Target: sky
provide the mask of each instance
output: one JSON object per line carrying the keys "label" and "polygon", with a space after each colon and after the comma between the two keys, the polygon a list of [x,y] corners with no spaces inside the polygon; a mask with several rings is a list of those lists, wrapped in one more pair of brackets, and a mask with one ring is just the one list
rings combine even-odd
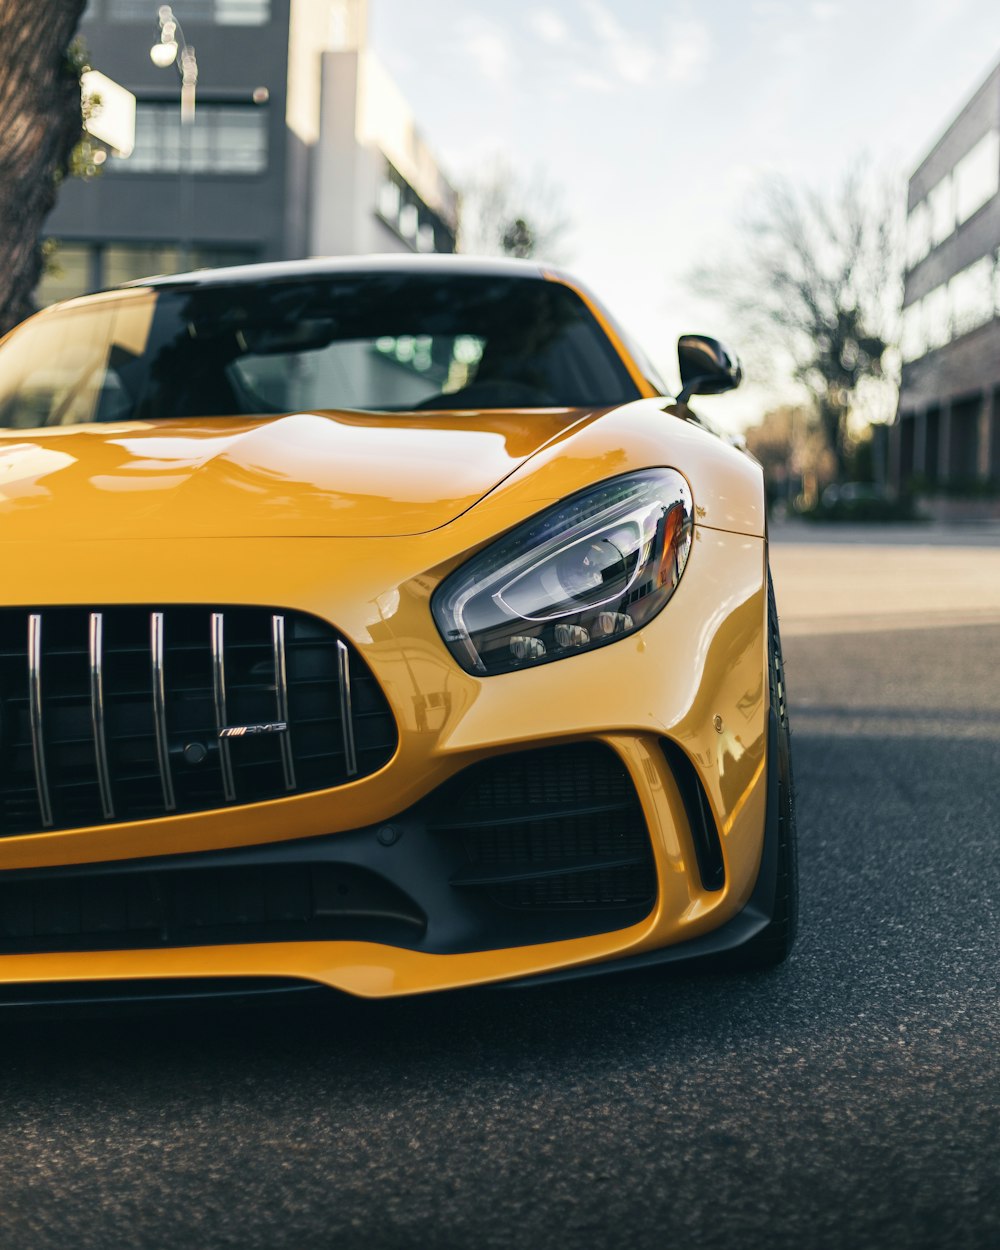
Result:
{"label": "sky", "polygon": [[[698,292],[690,277],[696,266],[738,255],[739,228],[762,178],[774,174],[831,195],[860,155],[904,181],[1000,58],[1000,2],[991,0],[683,0],[369,0],[369,42],[414,109],[418,124],[450,177],[459,183],[501,156],[526,179],[541,180],[556,192],[572,225],[563,246],[567,267],[593,288],[641,342],[668,380],[676,384],[675,338],[683,332],[715,333],[740,351],[740,326]],[[752,384],[735,394],[699,402],[711,417],[735,430],[752,422],[781,395]]]}

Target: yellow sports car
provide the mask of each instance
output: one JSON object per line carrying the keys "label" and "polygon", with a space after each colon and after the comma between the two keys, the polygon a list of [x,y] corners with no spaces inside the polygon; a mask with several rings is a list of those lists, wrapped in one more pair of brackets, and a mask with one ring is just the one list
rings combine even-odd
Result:
{"label": "yellow sports car", "polygon": [[262,265],[159,278],[59,304],[22,323],[0,345],[0,1002],[288,990],[321,984],[371,998],[498,982],[527,983],[694,959],[757,967],[782,961],[795,938],[797,868],[787,716],[759,465],[695,418],[687,399],[737,385],[740,365],[717,341],[688,335],[678,344],[683,391],[675,400],[598,302],[569,275],[526,262],[394,257]]}

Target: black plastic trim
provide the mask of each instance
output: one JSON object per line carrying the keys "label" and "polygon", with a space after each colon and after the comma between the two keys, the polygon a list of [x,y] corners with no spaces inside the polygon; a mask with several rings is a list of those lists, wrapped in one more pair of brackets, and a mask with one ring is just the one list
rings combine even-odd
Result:
{"label": "black plastic trim", "polygon": [[725,885],[725,866],[719,834],[704,788],[693,764],[682,748],[672,741],[664,738],[661,742],[661,747],[679,789],[690,829],[703,888],[708,891],[718,891]]}
{"label": "black plastic trim", "polygon": [[646,865],[646,857],[633,856],[623,857],[605,857],[589,857],[575,861],[562,861],[557,865],[548,867],[524,866],[518,869],[483,871],[465,870],[451,879],[452,886],[489,886],[519,881],[542,880],[548,877],[563,877],[577,874],[617,868]]}
{"label": "black plastic trim", "polygon": [[229,1001],[236,1005],[309,993],[335,992],[322,983],[276,977],[179,978],[95,981],[35,982],[0,986],[0,1013],[4,1010],[132,1005],[142,1007],[159,1004]]}

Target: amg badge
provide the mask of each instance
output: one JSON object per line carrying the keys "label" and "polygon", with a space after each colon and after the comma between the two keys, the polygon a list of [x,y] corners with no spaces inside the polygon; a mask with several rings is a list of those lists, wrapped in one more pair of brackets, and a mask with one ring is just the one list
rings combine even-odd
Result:
{"label": "amg badge", "polygon": [[246,725],[225,727],[219,730],[218,738],[231,738],[261,734],[284,733],[288,728],[287,722],[268,722]]}

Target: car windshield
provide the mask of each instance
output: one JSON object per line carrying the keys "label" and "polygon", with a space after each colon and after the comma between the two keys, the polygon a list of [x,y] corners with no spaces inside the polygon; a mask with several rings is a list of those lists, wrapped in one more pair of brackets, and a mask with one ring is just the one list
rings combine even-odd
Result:
{"label": "car windshield", "polygon": [[21,428],[203,416],[251,415],[322,409],[392,411],[609,406],[639,398],[639,391],[606,335],[578,295],[560,283],[524,277],[392,273],[388,272],[121,290],[52,310],[22,324],[0,347],[0,427]]}

